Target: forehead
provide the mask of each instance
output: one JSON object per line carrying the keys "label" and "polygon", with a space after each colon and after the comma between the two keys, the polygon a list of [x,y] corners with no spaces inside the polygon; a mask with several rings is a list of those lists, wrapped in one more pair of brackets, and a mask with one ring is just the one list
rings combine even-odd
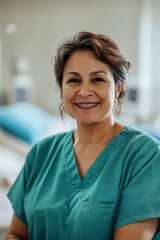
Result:
{"label": "forehead", "polygon": [[76,70],[80,70],[80,69],[84,71],[87,69],[102,70],[110,70],[109,66],[105,63],[101,61],[96,58],[95,58],[94,54],[92,50],[78,50],[71,54],[71,55],[67,60],[64,67],[63,72],[64,74],[67,71]]}

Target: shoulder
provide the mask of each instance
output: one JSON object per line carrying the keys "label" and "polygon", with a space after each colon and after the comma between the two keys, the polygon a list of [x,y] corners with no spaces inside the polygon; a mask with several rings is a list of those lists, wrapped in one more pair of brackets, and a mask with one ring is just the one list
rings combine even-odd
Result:
{"label": "shoulder", "polygon": [[29,173],[30,183],[34,182],[35,176],[40,176],[36,178],[38,179],[45,172],[48,167],[52,165],[52,166],[58,163],[60,164],[62,161],[64,157],[64,149],[66,148],[66,144],[68,144],[69,138],[72,138],[72,134],[73,131],[72,131],[61,133],[47,137],[40,141],[35,144],[30,151],[27,156],[26,161],[24,167]]}
{"label": "shoulder", "polygon": [[133,163],[141,162],[143,159],[143,162],[146,162],[152,159],[156,156],[160,157],[160,144],[159,140],[153,137],[147,133],[139,129],[127,126],[125,129],[124,134],[126,138],[126,141],[124,141],[125,145],[124,143],[125,148],[124,149],[126,153],[127,154],[133,159]]}
{"label": "shoulder", "polygon": [[56,152],[64,147],[65,143],[66,143],[67,139],[72,138],[73,129],[71,131],[60,133],[53,135],[47,137],[43,139],[38,142],[33,146],[28,154],[27,158],[35,158],[33,159],[39,158],[43,159],[43,155],[45,158],[52,152],[56,153],[55,152],[55,148],[56,150]]}
{"label": "shoulder", "polygon": [[160,165],[160,160],[159,162],[160,156],[160,142],[156,139],[145,132],[139,129],[126,126],[124,132],[125,140],[123,145],[123,149],[125,157],[125,164],[127,171],[127,173],[130,173],[132,177],[136,175],[138,173],[144,171],[152,165],[153,166],[157,166],[159,169]]}
{"label": "shoulder", "polygon": [[144,131],[140,130],[140,129],[128,126],[125,126],[124,133],[127,142],[129,146],[131,146],[135,148],[139,148],[139,149],[143,148],[143,151],[145,148],[149,150],[154,148],[158,150],[159,149],[160,151],[160,144],[159,140],[153,137]]}

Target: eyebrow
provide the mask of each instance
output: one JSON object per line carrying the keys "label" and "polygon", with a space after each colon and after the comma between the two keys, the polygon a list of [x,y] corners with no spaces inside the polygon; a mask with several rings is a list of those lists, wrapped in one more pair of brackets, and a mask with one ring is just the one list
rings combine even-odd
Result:
{"label": "eyebrow", "polygon": [[[106,75],[108,75],[108,72],[107,72],[103,70],[96,70],[98,71],[94,71],[89,74],[90,75],[92,76],[97,74],[102,73]],[[73,71],[70,71],[66,73],[66,75],[70,75],[71,74],[79,76],[81,75],[77,72]]]}
{"label": "eyebrow", "polygon": [[98,71],[94,71],[90,73],[91,76],[94,75],[101,73],[106,74],[104,75],[108,75],[108,72],[103,70],[96,70]]}
{"label": "eyebrow", "polygon": [[67,75],[71,74],[79,76],[80,74],[78,72],[72,71],[70,71],[65,74]]}

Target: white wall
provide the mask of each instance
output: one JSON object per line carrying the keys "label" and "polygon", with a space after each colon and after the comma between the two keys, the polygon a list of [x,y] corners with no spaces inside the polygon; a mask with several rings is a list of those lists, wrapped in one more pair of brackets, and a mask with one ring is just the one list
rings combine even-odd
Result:
{"label": "white wall", "polygon": [[160,80],[159,82],[160,74],[159,70],[160,66],[159,56],[160,54],[160,31],[159,27],[160,17],[159,13],[160,5],[160,0],[143,0],[143,7],[141,10],[140,18],[139,33],[139,42],[138,47],[139,47],[137,60],[138,64],[138,82],[137,82],[139,93],[138,106],[137,110],[140,118],[143,122],[147,121],[151,121],[159,114],[160,104],[159,98],[160,88]]}
{"label": "white wall", "polygon": [[152,5],[152,39],[151,46],[152,50],[151,65],[152,72],[151,73],[151,84],[152,88],[151,101],[151,105],[153,109],[154,113],[153,114],[157,111],[157,114],[159,114],[159,120],[160,118],[160,1],[158,0],[154,0],[154,2]]}

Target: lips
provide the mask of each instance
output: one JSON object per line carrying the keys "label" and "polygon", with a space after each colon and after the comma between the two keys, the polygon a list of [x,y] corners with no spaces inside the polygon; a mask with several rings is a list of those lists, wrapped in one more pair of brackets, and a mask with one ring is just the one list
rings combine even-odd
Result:
{"label": "lips", "polygon": [[91,102],[93,103],[87,103],[89,102],[85,103],[84,102],[82,103],[75,103],[76,106],[81,109],[85,110],[89,110],[96,107],[99,103],[100,102],[93,102],[95,103]]}

